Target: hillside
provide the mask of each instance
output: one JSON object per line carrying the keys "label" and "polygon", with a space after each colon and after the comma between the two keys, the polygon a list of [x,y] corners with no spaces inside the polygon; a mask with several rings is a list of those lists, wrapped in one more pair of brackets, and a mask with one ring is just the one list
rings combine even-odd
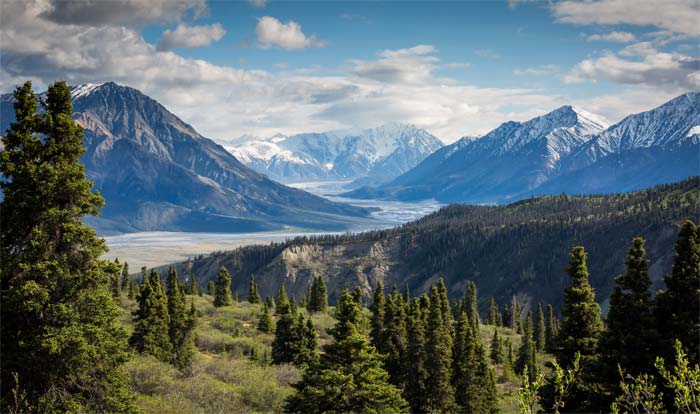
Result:
{"label": "hillside", "polygon": [[[85,130],[84,145],[88,150],[80,159],[85,164],[88,176],[105,199],[106,205],[100,217],[87,219],[90,224],[103,233],[164,230],[171,231],[203,231],[238,232],[272,230],[288,227],[298,227],[328,230],[342,230],[369,213],[364,209],[332,202],[297,189],[284,186],[245,166],[221,146],[203,136],[156,101],[135,89],[109,82],[100,85],[90,84],[71,88],[73,117]],[[11,95],[3,95],[0,104],[2,134],[14,117]]]}
{"label": "hillside", "polygon": [[564,271],[570,247],[583,244],[588,252],[592,286],[596,288],[598,301],[603,302],[609,295],[614,277],[623,271],[624,257],[633,237],[642,235],[646,240],[651,274],[657,290],[661,285],[661,275],[670,270],[677,223],[686,218],[697,220],[700,201],[700,178],[695,177],[675,184],[663,185],[632,193],[588,196],[549,196],[529,199],[503,206],[451,205],[421,219],[393,229],[350,235],[303,238],[262,246],[250,246],[227,252],[216,252],[179,265],[179,272],[191,272],[204,286],[223,265],[233,274],[233,290],[243,297],[247,291],[249,276],[254,273],[262,294],[271,296],[281,284],[299,299],[304,293],[313,274],[326,275],[331,302],[344,287],[359,286],[368,298],[378,279],[383,279],[386,286],[407,284],[413,294],[422,293],[441,276],[445,277],[450,297],[462,296],[467,280],[474,280],[479,285],[482,310],[486,305],[485,300],[492,295],[501,303],[506,303],[514,294],[525,304],[539,301],[558,305],[567,279]]}

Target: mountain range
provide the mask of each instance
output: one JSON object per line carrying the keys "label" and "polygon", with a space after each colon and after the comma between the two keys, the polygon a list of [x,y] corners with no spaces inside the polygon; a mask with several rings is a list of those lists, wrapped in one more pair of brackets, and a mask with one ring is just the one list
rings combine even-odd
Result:
{"label": "mountain range", "polygon": [[225,147],[241,161],[258,172],[263,173],[280,182],[291,182],[342,180],[353,181],[349,187],[357,187],[363,185],[377,185],[395,178],[411,169],[432,153],[444,145],[441,141],[423,129],[411,125],[391,123],[379,127],[357,131],[314,133],[307,133],[288,136],[280,134],[264,139],[246,136],[225,143]]}
{"label": "mountain range", "polygon": [[374,187],[364,187],[343,195],[350,197],[396,199],[406,201],[433,198],[443,202],[502,203],[542,194],[584,194],[622,192],[680,180],[700,172],[700,93],[693,92],[682,95],[650,111],[632,115],[611,126],[601,117],[570,106],[565,106],[526,122],[506,122],[478,139],[466,138],[444,147],[429,156],[415,167],[390,182]]}
{"label": "mountain range", "polygon": [[[106,200],[101,217],[86,219],[101,233],[157,230],[186,231],[247,232],[295,227],[329,230],[341,230],[367,217],[369,213],[366,209],[332,202],[300,190],[287,187],[245,166],[220,145],[200,134],[156,101],[135,89],[110,82],[99,85],[91,84],[72,87],[73,117],[85,130],[84,146],[88,149],[80,160],[85,164],[88,177]],[[1,130],[5,131],[14,118],[11,94],[0,97]]]}

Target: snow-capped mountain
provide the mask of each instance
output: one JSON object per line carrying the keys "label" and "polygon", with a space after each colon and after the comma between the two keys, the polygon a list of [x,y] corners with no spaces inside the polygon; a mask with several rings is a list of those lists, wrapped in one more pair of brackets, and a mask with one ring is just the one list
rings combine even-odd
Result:
{"label": "snow-capped mountain", "polygon": [[[157,102],[135,89],[109,82],[101,85],[82,85],[72,88],[74,117],[85,129],[84,145],[87,149],[81,160],[85,163],[88,177],[107,201],[99,219],[88,218],[101,232],[152,230],[210,231],[249,231],[275,229],[292,226],[322,229],[343,229],[368,213],[365,209],[332,202],[297,189],[286,187],[245,166],[221,146],[200,134]],[[14,118],[11,97],[3,96],[0,108],[3,132]]]}
{"label": "snow-capped mountain", "polygon": [[391,182],[375,188],[363,188],[345,195],[358,198],[377,197],[407,200],[434,198],[446,202],[468,202],[489,203],[510,201],[537,194],[612,192],[626,191],[679,180],[700,173],[700,93],[686,93],[653,110],[629,116],[610,128],[604,118],[569,105],[526,122],[507,122],[477,140],[462,139],[434,153],[414,168]]}
{"label": "snow-capped mountain", "polygon": [[291,182],[325,180],[356,180],[365,184],[377,184],[394,178],[414,167],[427,156],[442,146],[439,140],[424,130],[411,125],[393,123],[376,128],[359,131],[315,133],[299,134],[287,137],[279,134],[265,139],[240,139],[224,143],[225,147],[240,160],[257,171],[268,175],[272,178],[284,182]]}

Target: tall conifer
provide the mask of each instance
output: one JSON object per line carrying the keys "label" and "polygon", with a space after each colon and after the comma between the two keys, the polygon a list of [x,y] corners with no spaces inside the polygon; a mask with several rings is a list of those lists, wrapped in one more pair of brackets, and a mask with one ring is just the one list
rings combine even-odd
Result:
{"label": "tall conifer", "polygon": [[214,295],[214,299],[213,303],[215,307],[228,306],[232,304],[231,285],[232,280],[230,274],[227,269],[221,265],[216,282]]}
{"label": "tall conifer", "polygon": [[426,410],[435,413],[445,413],[454,411],[456,407],[454,397],[454,389],[451,382],[452,378],[452,343],[451,331],[446,323],[446,319],[452,320],[448,304],[445,309],[443,294],[439,285],[432,287],[430,293],[430,306],[426,329],[426,342],[428,379],[426,385]]}

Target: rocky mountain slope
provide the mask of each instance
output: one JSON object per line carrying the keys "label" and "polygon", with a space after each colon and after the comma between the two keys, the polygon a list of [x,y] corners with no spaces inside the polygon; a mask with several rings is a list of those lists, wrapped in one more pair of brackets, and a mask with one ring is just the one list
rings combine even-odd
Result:
{"label": "rocky mountain slope", "polygon": [[226,148],[246,165],[281,182],[290,182],[332,180],[358,180],[353,186],[381,183],[394,178],[409,170],[442,146],[441,142],[426,131],[411,125],[399,124],[388,124],[381,127],[351,132],[335,132],[300,134],[287,137],[279,134],[266,139],[245,137],[226,143]]}
{"label": "rocky mountain slope", "polygon": [[[153,230],[205,231],[231,232],[269,230],[292,226],[329,230],[345,228],[367,214],[367,210],[329,201],[275,182],[245,166],[221,146],[201,135],[157,102],[137,90],[110,82],[100,85],[82,85],[72,89],[74,117],[85,129],[85,145],[87,149],[81,160],[85,163],[88,175],[107,202],[100,218],[88,220],[102,232],[119,232]],[[14,114],[11,96],[2,97],[2,131],[6,129]]]}
{"label": "rocky mountain slope", "polygon": [[583,245],[588,253],[591,282],[597,291],[597,299],[604,304],[611,290],[614,277],[623,272],[626,253],[634,236],[646,238],[650,270],[656,288],[661,287],[662,273],[670,271],[677,226],[684,219],[699,220],[697,208],[700,202],[700,178],[696,177],[679,183],[660,186],[638,192],[597,196],[552,196],[533,198],[502,206],[453,205],[399,228],[351,235],[298,238],[288,242],[262,246],[250,246],[227,252],[220,252],[178,265],[181,271],[193,274],[202,286],[215,277],[220,266],[226,266],[233,275],[233,289],[243,298],[247,292],[249,276],[254,273],[262,295],[273,295],[281,284],[298,299],[303,295],[312,277],[318,273],[326,278],[332,301],[343,288],[359,286],[368,300],[378,279],[383,279],[385,286],[408,286],[413,294],[423,293],[440,277],[445,277],[451,298],[462,296],[468,279],[477,282],[482,308],[491,294],[504,304],[515,294],[524,303],[547,302],[559,305],[562,290],[569,282],[565,271],[571,246]]}
{"label": "rocky mountain slope", "polygon": [[687,93],[651,111],[629,116],[618,123],[608,127],[606,121],[598,116],[567,106],[523,123],[507,122],[477,140],[461,140],[434,153],[413,169],[392,181],[375,188],[363,188],[346,195],[360,198],[379,197],[391,199],[412,200],[433,198],[446,202],[501,203],[540,194],[617,192],[638,189],[657,184],[676,181],[700,172],[700,142],[698,135],[700,125],[700,93]]}

